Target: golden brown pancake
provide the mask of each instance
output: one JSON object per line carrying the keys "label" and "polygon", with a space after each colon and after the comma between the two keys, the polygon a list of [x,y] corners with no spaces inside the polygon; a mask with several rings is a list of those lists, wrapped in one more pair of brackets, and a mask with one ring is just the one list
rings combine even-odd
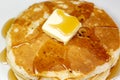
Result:
{"label": "golden brown pancake", "polygon": [[[92,78],[94,76],[98,74],[98,75],[110,69],[116,62],[118,58],[117,55],[119,55],[120,50],[119,47],[119,32],[118,28],[114,22],[107,14],[105,11],[97,8],[95,6],[93,3],[83,1],[75,0],[58,0],[60,1],[55,0],[48,1],[34,4],[31,6],[20,15],[16,18],[9,31],[7,35],[7,49],[8,53],[7,55],[8,61],[11,66],[16,74],[22,76],[24,80],[25,79],[35,79],[35,80],[43,78],[50,78],[61,79],[66,80],[64,79],[71,80],[78,79],[80,80]],[[74,37],[65,45],[62,43],[52,38],[43,32],[41,28],[44,23],[55,9],[59,9],[58,8],[63,10],[67,13],[78,18],[78,19],[82,24],[82,26]]]}

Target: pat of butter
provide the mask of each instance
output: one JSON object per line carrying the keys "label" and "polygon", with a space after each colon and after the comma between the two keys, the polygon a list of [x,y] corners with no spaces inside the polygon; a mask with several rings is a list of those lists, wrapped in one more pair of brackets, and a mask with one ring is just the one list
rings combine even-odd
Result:
{"label": "pat of butter", "polygon": [[62,10],[61,9],[57,9],[53,11],[53,12],[49,17],[42,27],[43,31],[47,34],[53,38],[57,39],[59,41],[64,43],[65,44],[74,36],[81,26],[81,24],[76,17],[72,16],[69,15]]}

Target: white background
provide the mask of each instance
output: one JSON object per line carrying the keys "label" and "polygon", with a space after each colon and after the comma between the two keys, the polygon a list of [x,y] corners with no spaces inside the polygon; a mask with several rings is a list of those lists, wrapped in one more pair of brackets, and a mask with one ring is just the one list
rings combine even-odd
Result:
{"label": "white background", "polygon": [[[1,51],[5,48],[6,42],[5,44],[5,40],[1,35],[1,31],[2,27],[7,20],[11,18],[15,17],[21,12],[27,8],[32,4],[37,2],[44,1],[42,0],[0,0],[0,51]],[[108,12],[108,13],[113,19],[117,24],[119,27],[120,25],[120,0],[85,0],[87,1],[91,1],[95,3],[98,7],[102,8],[106,11]],[[7,77],[7,71],[9,70],[9,66],[7,65],[0,64],[0,80],[8,80]],[[115,79],[118,80],[120,80],[120,78]]]}

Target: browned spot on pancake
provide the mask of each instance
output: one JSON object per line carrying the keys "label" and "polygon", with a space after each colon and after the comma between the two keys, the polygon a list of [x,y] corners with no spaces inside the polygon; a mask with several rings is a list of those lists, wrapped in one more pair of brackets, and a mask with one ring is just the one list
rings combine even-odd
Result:
{"label": "browned spot on pancake", "polygon": [[56,4],[52,2],[51,2],[48,1],[44,3],[44,7],[46,7],[48,11],[49,14],[50,12],[50,14],[54,11]]}
{"label": "browned spot on pancake", "polygon": [[104,10],[99,10],[96,8],[94,8],[94,9],[90,17],[91,18],[88,18],[83,24],[83,26],[87,27],[85,26],[90,27],[98,26],[103,27],[105,26],[110,27],[117,27],[113,20],[112,20]]}
{"label": "browned spot on pancake", "polygon": [[[91,54],[98,55],[96,57],[102,60],[105,60],[109,58],[109,56],[106,52],[106,51],[103,46],[103,44],[101,44],[101,40],[96,36],[95,32],[95,28],[94,28],[83,27],[78,30],[81,31],[82,35],[79,37],[80,36],[76,36],[73,38],[74,39],[70,41],[72,42],[70,43],[75,44],[80,47],[83,47],[89,50],[90,53],[91,51]],[[74,42],[75,39],[76,42]],[[84,33],[83,31],[84,28]],[[78,34],[81,32],[77,33]]]}
{"label": "browned spot on pancake", "polygon": [[19,18],[17,19],[16,19],[14,23],[21,26],[22,28],[22,26],[27,27],[31,24],[31,22],[26,20],[23,18]]}
{"label": "browned spot on pancake", "polygon": [[94,4],[92,3],[82,3],[80,4],[75,6],[75,9],[72,13],[72,15],[76,16],[79,20],[81,22],[83,22],[90,17],[91,13],[92,13],[94,8]]}
{"label": "browned spot on pancake", "polygon": [[118,28],[114,28],[104,27],[95,27],[95,33],[99,39],[100,39],[102,44],[104,45],[107,50],[108,50],[112,49],[113,51],[117,49],[118,49],[119,45],[119,32]]}
{"label": "browned spot on pancake", "polygon": [[[11,36],[12,40],[12,44],[13,46],[16,45],[20,45],[18,44],[22,43],[26,41],[25,39],[25,36],[27,32],[27,29],[26,28],[21,26],[17,24],[13,24],[10,34],[13,34]],[[14,32],[15,29],[18,29],[18,32]]]}

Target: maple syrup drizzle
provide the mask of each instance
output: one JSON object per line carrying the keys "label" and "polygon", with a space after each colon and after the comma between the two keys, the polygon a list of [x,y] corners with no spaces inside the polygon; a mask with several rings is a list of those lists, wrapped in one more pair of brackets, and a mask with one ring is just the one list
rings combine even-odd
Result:
{"label": "maple syrup drizzle", "polygon": [[[8,20],[4,25],[2,29],[2,36],[5,38],[9,29],[14,21],[16,19],[12,18]],[[6,48],[4,49],[2,49],[4,50],[0,52],[0,63],[6,64],[7,62],[6,58],[7,54],[7,52]],[[8,80],[17,80],[17,78],[16,78],[14,73],[11,68],[8,72]]]}
{"label": "maple syrup drizzle", "polygon": [[0,54],[0,63],[4,63],[2,64],[7,63],[6,56],[6,47]]}
{"label": "maple syrup drizzle", "polygon": [[5,38],[9,29],[14,21],[16,19],[12,18],[8,20],[4,25],[2,29],[2,36]]}
{"label": "maple syrup drizzle", "polygon": [[15,75],[13,71],[12,70],[11,68],[8,72],[8,80],[18,80]]}
{"label": "maple syrup drizzle", "polygon": [[[2,36],[5,38],[9,29],[14,21],[16,19],[12,18],[8,20],[4,25],[2,29]],[[1,52],[0,53],[0,63],[6,63],[7,62],[6,57],[6,48]]]}

